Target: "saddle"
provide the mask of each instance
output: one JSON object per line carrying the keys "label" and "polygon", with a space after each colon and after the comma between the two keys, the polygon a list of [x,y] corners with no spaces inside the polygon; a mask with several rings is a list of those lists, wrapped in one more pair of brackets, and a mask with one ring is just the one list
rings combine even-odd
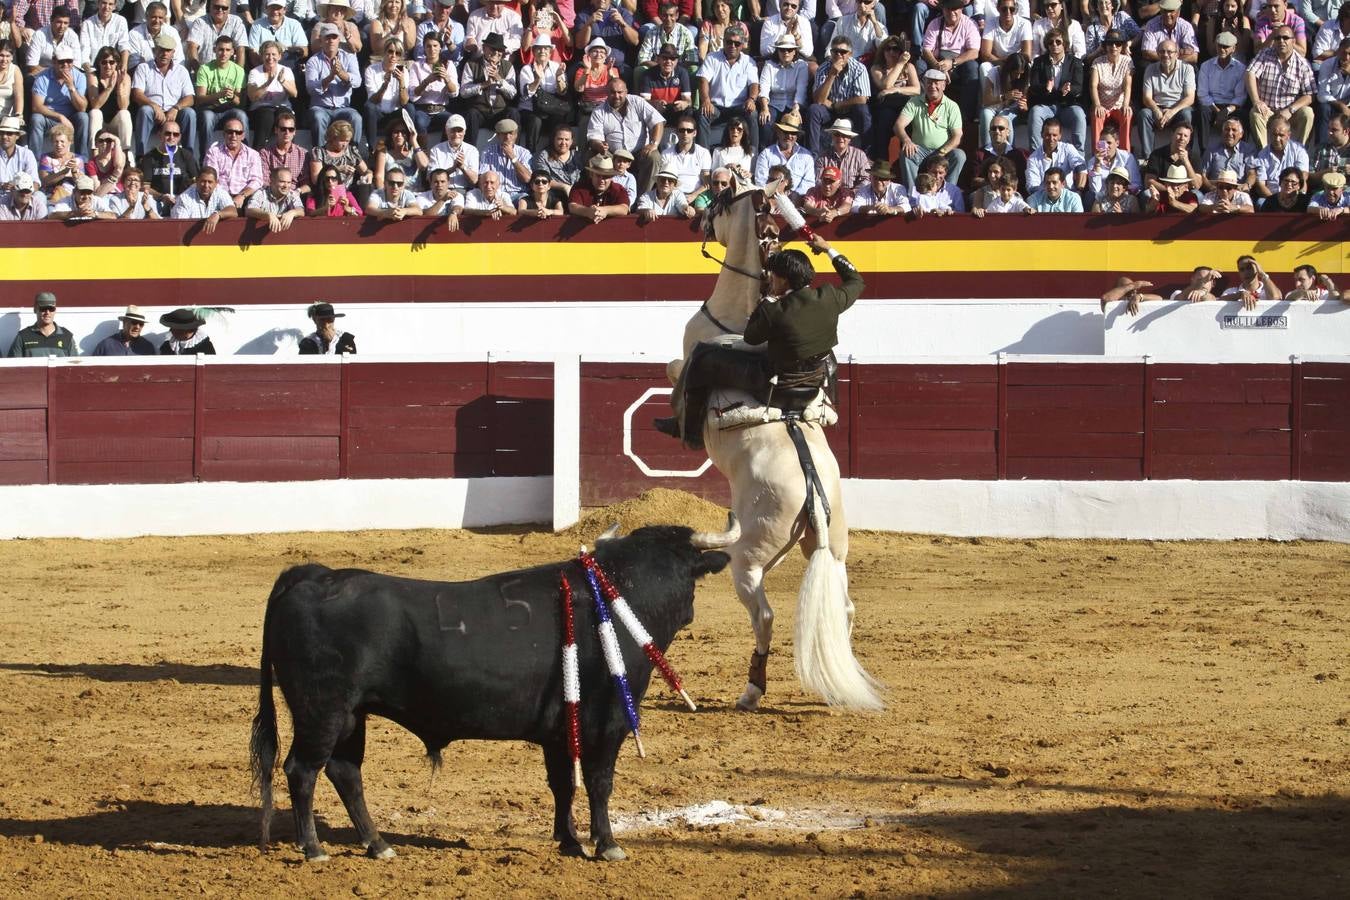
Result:
{"label": "saddle", "polygon": [[[775,372],[772,364],[764,353],[713,342],[701,342],[695,346],[685,364],[671,397],[674,419],[656,419],[656,429],[680,438],[686,447],[697,450],[704,449],[703,426],[706,419],[710,395],[716,389],[735,389],[747,392],[760,404],[779,411],[778,419],[800,414],[817,399],[823,387],[831,404],[837,399],[837,361],[831,352],[816,360],[808,361],[788,372]],[[775,374],[780,377],[777,385],[771,381]]]}

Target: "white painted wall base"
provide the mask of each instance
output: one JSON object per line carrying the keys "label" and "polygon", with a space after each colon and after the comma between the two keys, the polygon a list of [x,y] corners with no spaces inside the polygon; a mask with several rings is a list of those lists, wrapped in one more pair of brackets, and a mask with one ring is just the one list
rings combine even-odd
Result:
{"label": "white painted wall base", "polygon": [[539,476],[465,479],[397,479],[256,483],[211,482],[135,485],[46,485],[0,486],[0,508],[23,512],[0,520],[0,538],[75,537],[93,539],[154,535],[165,536],[304,531],[476,527],[549,521],[552,503],[552,477]]}
{"label": "white painted wall base", "polygon": [[1205,481],[1170,480],[1125,482],[1059,481],[922,481],[845,479],[843,487],[849,525],[854,528],[956,535],[1016,538],[1223,539],[1327,540],[1350,543],[1350,484],[1313,482]]}

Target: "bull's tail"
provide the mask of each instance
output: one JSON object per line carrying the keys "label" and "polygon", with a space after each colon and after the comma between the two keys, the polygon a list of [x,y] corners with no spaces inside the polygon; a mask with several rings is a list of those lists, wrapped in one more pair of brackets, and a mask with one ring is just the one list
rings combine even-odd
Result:
{"label": "bull's tail", "polygon": [[273,810],[272,784],[278,746],[275,705],[273,694],[273,673],[269,650],[269,634],[274,604],[279,597],[311,572],[312,567],[294,567],[282,573],[279,577],[268,600],[263,627],[260,670],[259,705],[251,727],[250,750],[253,786],[261,800],[261,821],[260,850],[266,853],[270,840],[270,827]]}
{"label": "bull's tail", "polygon": [[883,687],[858,662],[851,649],[851,614],[843,563],[836,560],[829,546],[829,509],[804,440],[798,431],[790,426],[789,430],[798,446],[808,483],[806,511],[809,526],[816,533],[817,547],[811,555],[799,590],[794,649],[794,662],[796,673],[803,687],[821,696],[829,705],[858,710],[879,710],[885,707],[879,691]]}

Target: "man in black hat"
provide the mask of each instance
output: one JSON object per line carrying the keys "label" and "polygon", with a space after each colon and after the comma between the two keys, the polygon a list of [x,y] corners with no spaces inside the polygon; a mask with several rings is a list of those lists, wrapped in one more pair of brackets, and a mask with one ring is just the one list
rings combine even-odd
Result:
{"label": "man in black hat", "polygon": [[748,345],[767,344],[767,354],[774,374],[791,380],[798,386],[824,386],[827,360],[837,342],[838,317],[858,299],[865,285],[860,273],[847,258],[832,248],[823,237],[813,234],[809,242],[812,251],[827,253],[842,282],[842,288],[827,283],[818,288],[810,287],[816,272],[807,255],[796,249],[780,251],[769,256],[764,265],[769,282],[768,291],[746,324],[744,339]]}
{"label": "man in black hat", "polygon": [[338,330],[336,326],[336,318],[345,317],[344,313],[336,313],[331,302],[316,302],[309,307],[307,314],[314,323],[316,331],[301,340],[298,351],[302,355],[327,355],[356,354],[354,335]]}
{"label": "man in black hat", "polygon": [[193,310],[182,307],[160,317],[160,324],[170,329],[170,336],[161,346],[160,355],[215,355],[216,351],[208,336],[202,334],[199,330],[206,322]]}
{"label": "man in black hat", "polygon": [[121,327],[118,332],[103,339],[95,347],[92,356],[123,356],[156,355],[155,346],[141,334],[147,320],[138,306],[130,305],[119,319]]}
{"label": "man in black hat", "polygon": [[9,358],[31,358],[53,356],[74,356],[78,354],[73,335],[69,330],[55,323],[56,297],[51,291],[41,291],[36,294],[34,301],[36,322],[18,332],[7,354]]}
{"label": "man in black hat", "polygon": [[466,102],[465,115],[467,122],[466,141],[474,143],[479,129],[493,126],[503,119],[513,117],[513,104],[518,94],[516,72],[506,54],[506,44],[501,34],[492,31],[483,39],[480,56],[465,63],[460,81],[460,97]]}

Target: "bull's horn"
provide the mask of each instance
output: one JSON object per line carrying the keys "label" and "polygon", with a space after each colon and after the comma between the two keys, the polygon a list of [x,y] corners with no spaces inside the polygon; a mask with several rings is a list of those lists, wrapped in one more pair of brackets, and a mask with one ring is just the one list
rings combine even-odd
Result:
{"label": "bull's horn", "polygon": [[618,536],[620,528],[620,523],[616,521],[603,533],[596,538],[596,544],[614,539]]}
{"label": "bull's horn", "polygon": [[697,532],[691,536],[691,542],[697,549],[718,549],[735,543],[741,535],[741,530],[734,513],[728,513],[727,530],[721,533],[703,532]]}

